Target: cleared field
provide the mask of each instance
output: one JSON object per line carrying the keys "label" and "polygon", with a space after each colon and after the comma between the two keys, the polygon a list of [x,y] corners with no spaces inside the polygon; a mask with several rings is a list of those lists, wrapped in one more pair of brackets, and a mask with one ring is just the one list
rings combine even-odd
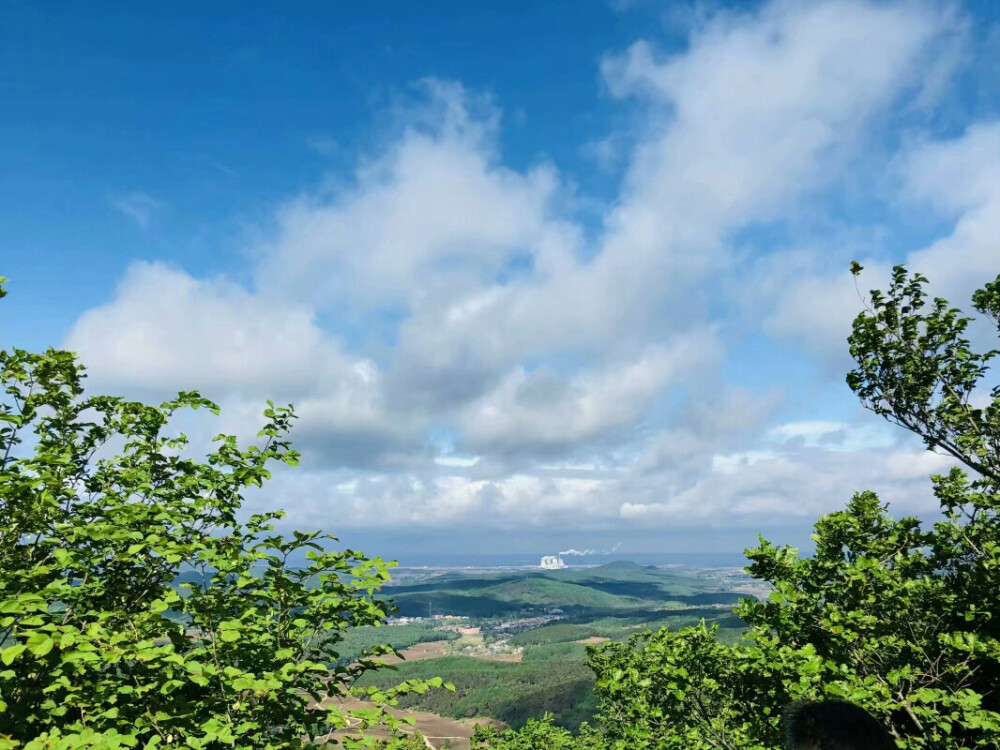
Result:
{"label": "cleared field", "polygon": [[492,650],[485,642],[479,627],[461,629],[461,637],[452,644],[452,654],[490,661],[505,662],[509,663],[523,661],[523,649],[514,649]]}
{"label": "cleared field", "polygon": [[410,662],[443,657],[452,654],[452,646],[450,641],[435,641],[417,644],[401,650],[402,658],[390,655],[379,657],[386,665],[396,665],[405,662]]}
{"label": "cleared field", "polygon": [[354,662],[375,646],[385,644],[391,645],[398,650],[402,650],[425,643],[459,639],[459,634],[438,628],[434,623],[411,623],[402,625],[370,626],[350,629],[343,635],[336,648],[339,656],[330,666],[345,665]]}
{"label": "cleared field", "polygon": [[391,655],[385,655],[378,658],[386,665],[390,666],[449,656],[463,656],[490,661],[505,662],[520,662],[523,658],[523,652],[519,650],[491,653],[486,647],[481,636],[477,634],[463,637],[456,641],[438,641],[421,643],[405,648],[400,651],[402,658]]}

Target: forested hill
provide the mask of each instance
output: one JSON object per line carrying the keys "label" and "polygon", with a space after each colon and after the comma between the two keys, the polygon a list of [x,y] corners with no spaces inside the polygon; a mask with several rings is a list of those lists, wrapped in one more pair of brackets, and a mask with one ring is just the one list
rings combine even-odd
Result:
{"label": "forested hill", "polygon": [[616,561],[601,566],[552,570],[521,570],[486,573],[449,572],[386,588],[385,593],[392,600],[402,616],[425,616],[430,613],[477,617],[506,616],[529,610],[559,610],[567,616],[594,616],[627,612],[653,612],[697,605],[708,607],[733,606],[743,594],[719,588],[720,582],[706,577],[706,573],[643,566],[627,561]]}

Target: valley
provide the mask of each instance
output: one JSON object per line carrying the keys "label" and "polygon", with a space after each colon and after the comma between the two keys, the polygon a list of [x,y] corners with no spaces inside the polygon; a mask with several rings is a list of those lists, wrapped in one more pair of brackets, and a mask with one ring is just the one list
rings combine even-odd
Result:
{"label": "valley", "polygon": [[589,649],[663,627],[678,628],[705,621],[719,625],[718,637],[725,642],[738,641],[744,625],[731,611],[741,597],[764,594],[739,569],[705,569],[643,566],[627,561],[616,561],[604,565],[546,570],[531,568],[479,570],[405,569],[381,592],[398,610],[386,626],[351,630],[340,646],[342,664],[361,657],[362,650],[380,642],[393,645],[401,655],[379,657],[390,668],[371,671],[358,682],[359,686],[389,687],[405,680],[439,676],[456,687],[454,692],[441,689],[403,697],[400,709],[420,711],[455,720],[489,718],[515,727],[549,712],[561,726],[574,728],[591,719],[596,709],[593,675],[586,663]]}

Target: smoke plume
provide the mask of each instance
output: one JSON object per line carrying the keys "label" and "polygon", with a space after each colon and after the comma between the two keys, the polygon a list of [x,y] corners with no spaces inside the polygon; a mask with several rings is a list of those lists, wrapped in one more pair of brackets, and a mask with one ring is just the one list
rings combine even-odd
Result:
{"label": "smoke plume", "polygon": [[622,543],[616,543],[612,548],[604,550],[591,549],[577,549],[571,548],[558,553],[559,557],[576,556],[605,556],[613,554],[620,549]]}

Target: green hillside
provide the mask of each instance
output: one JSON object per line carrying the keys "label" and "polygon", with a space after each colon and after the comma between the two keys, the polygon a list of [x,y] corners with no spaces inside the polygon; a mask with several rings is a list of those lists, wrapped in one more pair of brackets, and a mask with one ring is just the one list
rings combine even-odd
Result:
{"label": "green hillside", "polygon": [[560,609],[572,616],[601,616],[623,611],[658,612],[665,609],[676,609],[699,605],[735,604],[740,595],[730,592],[706,592],[701,581],[684,572],[639,565],[626,561],[616,561],[604,565],[586,568],[572,568],[550,571],[529,570],[491,574],[452,572],[409,584],[405,583],[392,587],[386,592],[404,616],[425,616],[429,613],[451,614],[482,618],[508,616],[529,609]]}
{"label": "green hillside", "polygon": [[524,605],[549,608],[573,608],[604,609],[635,608],[646,603],[641,599],[609,593],[584,585],[538,577],[534,577],[515,581],[511,581],[481,590],[480,594],[503,602],[518,602]]}
{"label": "green hillside", "polygon": [[703,591],[699,583],[683,573],[649,566],[643,566],[627,561],[617,561],[592,568],[574,568],[545,572],[545,576],[558,580],[580,583],[610,593],[652,599],[664,598],[672,596],[691,596]]}
{"label": "green hillside", "polygon": [[418,709],[456,718],[490,716],[514,726],[521,726],[529,718],[539,718],[547,713],[553,714],[556,722],[567,727],[575,728],[583,721],[590,720],[596,710],[593,672],[585,665],[583,650],[578,648],[569,658],[559,659],[526,660],[520,663],[502,663],[463,657],[447,657],[407,663],[365,674],[358,682],[359,686],[377,685],[385,689],[408,679],[424,679],[441,676],[455,685],[456,691],[436,690],[403,696],[400,700],[400,707]]}
{"label": "green hillside", "polygon": [[563,580],[577,581],[590,580],[645,581],[652,581],[659,582],[676,577],[674,573],[652,566],[643,566],[630,561],[621,560],[593,567],[577,568],[566,568],[558,570],[547,571],[542,575]]}

